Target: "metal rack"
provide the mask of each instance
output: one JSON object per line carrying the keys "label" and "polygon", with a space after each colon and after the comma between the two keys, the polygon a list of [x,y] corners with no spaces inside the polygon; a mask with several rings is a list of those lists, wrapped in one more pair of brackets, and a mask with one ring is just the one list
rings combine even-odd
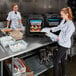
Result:
{"label": "metal rack", "polygon": [[[4,47],[0,46],[0,55],[1,69],[1,76],[3,76],[3,61],[5,61],[7,59],[11,58],[12,60],[12,64],[11,62],[12,66],[12,76],[13,76],[13,67],[14,57],[24,54],[28,55],[26,54],[34,50],[37,51],[34,49],[36,49],[47,46],[47,45],[52,44],[51,40],[50,42],[48,41],[43,43],[45,44],[40,43],[41,38],[34,38],[34,39],[30,37],[31,38],[25,38],[25,39],[28,43],[28,47],[24,50],[22,50],[18,52],[15,53],[11,52],[9,48],[2,48]],[[36,72],[34,72],[34,76],[35,74],[36,76],[47,70],[49,68],[44,67],[46,68],[43,67],[42,71]],[[29,60],[26,61],[29,62]]]}

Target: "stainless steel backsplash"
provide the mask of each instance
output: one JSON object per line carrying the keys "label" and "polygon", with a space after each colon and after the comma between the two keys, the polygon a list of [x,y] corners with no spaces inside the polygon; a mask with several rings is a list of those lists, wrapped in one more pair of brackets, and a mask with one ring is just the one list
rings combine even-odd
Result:
{"label": "stainless steel backsplash", "polygon": [[7,15],[10,10],[11,10],[11,6],[13,3],[17,3],[19,6],[19,10],[21,13],[21,15],[25,17],[25,16],[30,14],[33,13],[37,13],[44,14],[48,12],[54,12],[54,11],[58,12],[59,10],[67,5],[67,1],[65,0],[0,0],[0,20],[3,20],[1,21],[6,20]]}

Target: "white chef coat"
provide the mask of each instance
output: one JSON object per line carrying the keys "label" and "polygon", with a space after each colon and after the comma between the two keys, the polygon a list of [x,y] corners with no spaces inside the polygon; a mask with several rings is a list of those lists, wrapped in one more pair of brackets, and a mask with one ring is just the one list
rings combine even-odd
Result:
{"label": "white chef coat", "polygon": [[15,28],[21,27],[22,28],[24,26],[20,25],[19,20],[21,20],[21,17],[20,12],[16,12],[18,13],[16,15],[14,11],[12,11],[8,13],[8,15],[7,20],[11,21],[11,26],[9,26],[13,29],[17,29]]}
{"label": "white chef coat", "polygon": [[[75,27],[73,23],[71,20],[69,20],[65,22],[65,20],[63,19],[60,24],[60,25],[57,26],[57,27],[50,28],[52,29],[52,32],[55,32],[59,30],[61,30],[59,35],[59,41],[58,42],[60,46],[62,46],[67,48],[70,48],[71,47],[71,37],[74,31],[75,31]],[[64,22],[65,22],[65,23]]]}

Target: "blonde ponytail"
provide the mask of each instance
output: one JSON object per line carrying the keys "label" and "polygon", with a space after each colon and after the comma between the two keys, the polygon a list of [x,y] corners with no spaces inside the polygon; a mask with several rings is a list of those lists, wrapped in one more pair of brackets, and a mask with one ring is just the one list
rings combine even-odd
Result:
{"label": "blonde ponytail", "polygon": [[73,18],[72,11],[70,7],[67,7],[68,13],[68,18],[72,20]]}

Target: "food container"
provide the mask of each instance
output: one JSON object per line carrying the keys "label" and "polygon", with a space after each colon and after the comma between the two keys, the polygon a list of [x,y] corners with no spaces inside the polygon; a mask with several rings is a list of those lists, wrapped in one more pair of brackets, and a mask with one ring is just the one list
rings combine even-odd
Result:
{"label": "food container", "polygon": [[25,65],[26,69],[26,76],[34,76],[34,73],[33,72],[23,59],[21,58],[22,63]]}
{"label": "food container", "polygon": [[23,33],[19,31],[12,31],[12,33],[11,31],[9,35],[11,36],[16,40],[21,40],[23,37]]}
{"label": "food container", "polygon": [[7,47],[11,42],[11,44],[15,42],[15,38],[14,40],[11,36],[4,36],[0,38],[0,42],[3,47]]}
{"label": "food container", "polygon": [[4,28],[0,30],[3,32],[6,33],[13,31],[12,30],[11,28]]}
{"label": "food container", "polygon": [[[13,76],[26,76],[26,68],[24,64],[20,58],[14,58],[14,65],[13,72]],[[8,60],[9,61],[5,60],[5,66],[9,74],[9,76],[11,76],[12,72],[11,66],[11,62],[12,61]]]}
{"label": "food container", "polygon": [[18,41],[14,42],[16,43],[10,44],[9,43],[9,48],[10,48],[12,52],[17,52],[18,51],[25,50],[27,46],[27,42],[23,41],[25,40],[20,40]]}

